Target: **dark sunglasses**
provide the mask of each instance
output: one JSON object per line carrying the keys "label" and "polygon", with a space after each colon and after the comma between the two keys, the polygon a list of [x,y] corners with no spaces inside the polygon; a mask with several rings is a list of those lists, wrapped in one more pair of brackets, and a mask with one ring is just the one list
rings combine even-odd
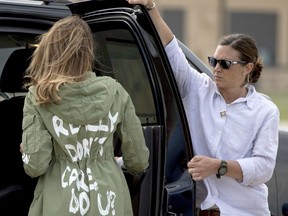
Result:
{"label": "dark sunglasses", "polygon": [[216,67],[217,63],[219,63],[220,67],[224,69],[228,69],[232,66],[230,65],[237,64],[243,64],[241,65],[248,64],[244,61],[233,61],[229,60],[217,59],[213,57],[208,57],[208,59],[209,65],[213,67],[213,68]]}

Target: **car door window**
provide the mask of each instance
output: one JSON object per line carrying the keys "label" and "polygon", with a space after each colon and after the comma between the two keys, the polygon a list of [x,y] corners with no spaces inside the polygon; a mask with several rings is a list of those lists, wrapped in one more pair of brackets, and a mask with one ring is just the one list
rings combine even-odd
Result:
{"label": "car door window", "polygon": [[[146,136],[146,142],[151,152],[151,156],[152,160],[150,161],[151,169],[146,179],[160,171],[156,166],[161,166],[161,161],[165,160],[164,175],[166,197],[164,201],[167,208],[165,211],[185,215],[191,215],[193,210],[192,200],[193,194],[193,183],[191,177],[188,175],[186,166],[187,160],[187,153],[186,149],[187,141],[184,137],[182,122],[179,112],[179,108],[176,103],[175,96],[171,87],[164,72],[163,64],[163,60],[158,51],[154,40],[144,34],[145,44],[150,52],[146,52],[136,34],[131,30],[129,25],[117,23],[118,28],[112,27],[108,24],[104,26],[100,24],[89,24],[94,34],[95,40],[98,45],[98,55],[102,61],[103,65],[97,65],[98,71],[95,73],[111,76],[120,82],[129,93],[135,106],[137,115],[139,117],[144,128],[144,132],[152,133],[152,139],[150,135]],[[158,116],[165,116],[164,112],[157,116],[158,105],[165,102],[166,99],[169,107],[166,107],[168,124],[167,135],[167,144],[165,148],[160,140],[156,140],[156,137],[161,137],[161,132],[162,124]],[[160,80],[164,94],[165,100],[158,102],[155,98],[162,99],[162,96],[156,95],[158,92],[153,84]],[[148,206],[141,208],[141,204],[139,210],[144,216]],[[147,60],[150,56],[153,60],[154,66]],[[152,73],[157,74],[156,78],[150,77]],[[159,125],[159,127],[151,127],[151,125]],[[154,69],[159,71],[155,71],[149,72]],[[142,191],[142,198],[144,193]]]}
{"label": "car door window", "polygon": [[121,83],[131,97],[135,107],[137,116],[140,118],[142,124],[153,124],[157,122],[157,120],[153,96],[149,80],[147,73],[141,54],[135,41],[131,33],[125,29],[113,29],[109,30],[99,31],[94,34],[95,40],[100,51],[98,51],[99,58],[103,61],[103,66],[102,74],[111,76]]}

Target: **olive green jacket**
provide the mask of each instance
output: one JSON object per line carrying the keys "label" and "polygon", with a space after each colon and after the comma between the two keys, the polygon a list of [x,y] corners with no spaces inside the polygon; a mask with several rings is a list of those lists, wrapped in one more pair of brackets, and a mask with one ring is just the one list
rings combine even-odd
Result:
{"label": "olive green jacket", "polygon": [[121,169],[115,161],[113,151],[113,141],[114,133],[117,133],[122,142],[121,149],[125,166],[134,175],[143,172],[148,166],[149,151],[146,147],[141,124],[135,113],[134,107],[130,97],[121,85],[111,78],[107,77],[96,77],[94,73],[89,73],[86,80],[78,83],[66,84],[60,87],[59,95],[63,99],[58,104],[38,105],[35,99],[35,88],[31,86],[25,100],[22,137],[23,149],[22,159],[26,173],[32,177],[40,177],[34,193],[34,199],[30,207],[29,216],[52,216],[83,215],[87,216],[104,215],[126,216],[133,215],[128,187]]}

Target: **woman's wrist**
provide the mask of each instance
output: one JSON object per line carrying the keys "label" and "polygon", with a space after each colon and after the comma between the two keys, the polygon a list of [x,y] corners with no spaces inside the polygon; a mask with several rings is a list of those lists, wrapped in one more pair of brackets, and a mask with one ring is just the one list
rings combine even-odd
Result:
{"label": "woman's wrist", "polygon": [[149,2],[146,6],[147,11],[151,11],[152,10],[156,7],[156,4],[153,0],[152,4],[149,4]]}

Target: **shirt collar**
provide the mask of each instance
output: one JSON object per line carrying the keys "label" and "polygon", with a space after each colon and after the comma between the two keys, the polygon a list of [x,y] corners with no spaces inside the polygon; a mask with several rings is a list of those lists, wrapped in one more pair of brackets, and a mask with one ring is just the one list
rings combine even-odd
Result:
{"label": "shirt collar", "polygon": [[[239,103],[246,103],[247,106],[252,110],[255,105],[255,100],[254,100],[256,92],[255,87],[251,85],[247,85],[246,87],[248,91],[246,96],[244,97],[239,98],[233,102],[232,103],[232,104]],[[215,97],[218,95],[218,96],[222,97],[221,93],[220,93],[218,88],[216,88]]]}
{"label": "shirt collar", "polygon": [[248,92],[245,98],[246,98],[246,102],[247,106],[251,109],[253,109],[253,108],[255,105],[256,100],[255,99],[256,91],[254,86],[250,85],[247,86]]}

